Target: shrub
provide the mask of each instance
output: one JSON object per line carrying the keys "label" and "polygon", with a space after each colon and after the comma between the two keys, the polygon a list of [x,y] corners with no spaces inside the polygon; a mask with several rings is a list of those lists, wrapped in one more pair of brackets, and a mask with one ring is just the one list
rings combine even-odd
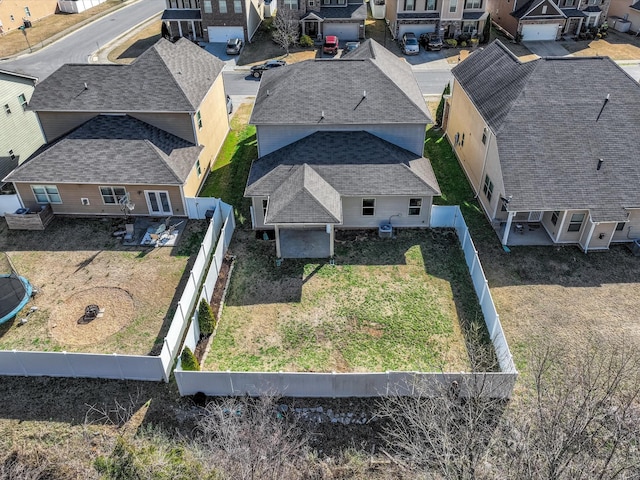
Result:
{"label": "shrub", "polygon": [[206,299],[202,299],[199,305],[198,316],[198,321],[201,335],[208,336],[212,334],[215,328],[216,320],[210,305]]}
{"label": "shrub", "polygon": [[457,40],[453,39],[447,39],[446,41],[447,45],[448,45],[453,48],[456,48],[458,44]]}
{"label": "shrub", "polygon": [[477,45],[479,43],[479,39],[477,38],[473,38],[470,40],[470,44],[473,46]]}
{"label": "shrub", "polygon": [[467,34],[461,34],[457,37],[457,41],[460,43],[466,43],[470,38],[471,37]]}
{"label": "shrub", "polygon": [[185,346],[182,352],[181,357],[182,370],[187,371],[199,371],[200,367],[199,363],[195,356],[188,346]]}
{"label": "shrub", "polygon": [[491,18],[490,14],[488,14],[483,30],[481,40],[483,44],[489,42],[491,34]]}
{"label": "shrub", "polygon": [[467,47],[467,43],[466,41],[462,41],[460,44],[461,47]]}
{"label": "shrub", "polygon": [[441,126],[442,122],[444,109],[444,96],[449,94],[450,92],[450,84],[448,83],[445,87],[444,91],[439,104],[436,111],[436,124]]}
{"label": "shrub", "polygon": [[303,47],[313,47],[314,43],[310,36],[306,35],[302,35],[299,41],[300,46]]}

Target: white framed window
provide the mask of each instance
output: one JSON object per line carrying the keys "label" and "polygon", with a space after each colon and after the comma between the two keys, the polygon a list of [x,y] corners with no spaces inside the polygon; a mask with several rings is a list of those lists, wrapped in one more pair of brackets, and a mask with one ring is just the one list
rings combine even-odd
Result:
{"label": "white framed window", "polygon": [[415,4],[414,0],[405,0],[405,11],[414,11],[415,9]]}
{"label": "white framed window", "polygon": [[309,5],[310,7],[314,7],[315,5],[315,1],[313,0],[309,0]]}
{"label": "white framed window", "polygon": [[465,8],[470,9],[478,9],[482,7],[482,0],[467,0],[466,3]]}
{"label": "white framed window", "polygon": [[362,215],[365,216],[373,216],[375,213],[375,199],[363,199],[362,202]]}
{"label": "white framed window", "polygon": [[488,175],[486,175],[484,180],[483,191],[484,194],[490,203],[492,198],[494,186]]}
{"label": "white framed window", "polygon": [[468,34],[473,34],[476,30],[476,22],[463,22],[462,31],[463,33]]}
{"label": "white framed window", "polygon": [[450,0],[449,11],[451,13],[455,13],[457,9],[457,0]]}
{"label": "white framed window", "polygon": [[31,187],[35,198],[38,204],[45,204],[49,203],[54,204],[62,204],[61,196],[60,195],[57,186],[53,185],[32,185]]}
{"label": "white framed window", "polygon": [[345,0],[337,0],[338,5],[345,5]]}
{"label": "white framed window", "polygon": [[201,175],[201,166],[199,158],[196,163],[197,176],[200,177]]}
{"label": "white framed window", "polygon": [[295,10],[299,9],[298,8],[298,0],[284,0],[284,5],[290,9]]}
{"label": "white framed window", "polygon": [[202,128],[202,123],[201,114],[199,110],[196,114],[196,117],[199,130],[200,129]]}
{"label": "white framed window", "polygon": [[618,223],[617,223],[615,231],[623,231],[625,227],[626,223],[627,222],[620,222]]}
{"label": "white framed window", "polygon": [[219,9],[220,13],[227,13],[227,5],[226,0],[219,0],[218,5],[219,3]]}
{"label": "white framed window", "polygon": [[437,8],[437,0],[426,0],[426,5],[425,7],[427,11],[435,11]]}
{"label": "white framed window", "polygon": [[[212,1],[210,0],[204,0],[204,5],[203,3],[204,9],[204,13],[211,13],[213,12],[212,7]],[[226,7],[226,2],[225,5]]]}
{"label": "white framed window", "polygon": [[11,110],[9,104],[5,104],[4,107],[5,113],[7,114],[11,114]]}
{"label": "white framed window", "polygon": [[16,158],[16,156],[13,150],[9,150],[8,152],[9,154],[9,158],[10,156],[11,160],[15,160]]}
{"label": "white framed window", "polygon": [[125,187],[100,186],[99,188],[101,196],[104,204],[111,205],[116,204],[126,195],[126,191]]}
{"label": "white framed window", "polygon": [[408,215],[411,216],[419,216],[421,213],[422,202],[422,198],[410,198],[409,200],[409,204]]}
{"label": "white framed window", "polygon": [[27,97],[23,94],[22,94],[17,97],[22,108],[26,111],[28,104],[26,98]]}
{"label": "white framed window", "polygon": [[268,204],[268,199],[263,199],[262,202],[263,216],[263,220],[266,216],[266,215]]}
{"label": "white framed window", "polygon": [[241,0],[234,0],[234,13],[239,14],[237,13],[242,13],[242,4]]}
{"label": "white framed window", "polygon": [[580,232],[585,217],[585,213],[578,213],[576,214],[572,214],[568,228],[568,232]]}
{"label": "white framed window", "polygon": [[546,14],[547,12],[547,6],[545,5],[543,6],[542,7],[542,14]]}
{"label": "white framed window", "polygon": [[560,215],[560,211],[553,211],[551,218],[551,221],[553,225],[556,225]]}
{"label": "white framed window", "polygon": [[486,144],[487,138],[487,129],[486,126],[483,130],[482,141],[483,144]]}
{"label": "white framed window", "polygon": [[564,5],[566,7],[573,7],[575,3],[575,0],[565,0]]}

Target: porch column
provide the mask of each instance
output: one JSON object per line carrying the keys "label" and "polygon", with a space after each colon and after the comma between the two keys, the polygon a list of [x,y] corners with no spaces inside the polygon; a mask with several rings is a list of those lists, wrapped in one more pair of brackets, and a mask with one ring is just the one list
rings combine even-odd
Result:
{"label": "porch column", "polygon": [[182,37],[182,34],[181,21],[179,21],[177,22],[179,31],[179,36]]}
{"label": "porch column", "polygon": [[196,40],[197,36],[195,26],[195,21],[192,20],[191,23],[192,28],[192,32],[193,40]]}
{"label": "porch column", "polygon": [[275,230],[276,248],[276,252],[277,258],[281,258],[281,251],[279,233],[279,227],[276,225],[274,226]]}
{"label": "porch column", "polygon": [[327,230],[330,236],[330,257],[333,258],[334,256],[334,240],[335,236],[334,225],[330,224],[327,225]]}
{"label": "porch column", "polygon": [[559,227],[554,242],[557,242],[560,238],[563,231],[563,230],[567,216],[567,211],[563,211],[563,216]]}
{"label": "porch column", "polygon": [[516,212],[509,212],[509,213],[502,239],[502,245],[507,245],[508,238],[512,223],[513,219],[516,214]]}
{"label": "porch column", "polygon": [[592,222],[592,224],[584,246],[584,253],[587,253],[588,251],[589,245],[594,231],[597,224],[596,222]]}
{"label": "porch column", "polygon": [[580,33],[581,29],[584,19],[584,17],[580,17],[578,27],[576,34],[577,36]]}

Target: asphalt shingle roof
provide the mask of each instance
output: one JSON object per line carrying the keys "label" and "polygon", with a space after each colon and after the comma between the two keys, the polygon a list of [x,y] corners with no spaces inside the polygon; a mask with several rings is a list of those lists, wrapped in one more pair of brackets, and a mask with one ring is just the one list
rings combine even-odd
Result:
{"label": "asphalt shingle roof", "polygon": [[329,20],[340,19],[363,20],[367,19],[367,7],[366,3],[360,3],[358,4],[349,4],[345,7],[333,7],[321,6],[320,12],[313,12],[321,18]]}
{"label": "asphalt shingle roof", "polygon": [[640,10],[640,1],[637,2],[630,6],[630,8],[637,9],[635,10]]}
{"label": "asphalt shingle roof", "polygon": [[440,18],[440,13],[416,12],[400,12],[396,14],[398,19],[436,19]]}
{"label": "asphalt shingle roof", "polygon": [[130,65],[65,64],[37,86],[30,102],[30,107],[37,111],[78,111],[109,112],[158,111],[193,112],[197,109],[224,66],[223,62],[183,37],[174,44],[164,39],[157,42]]}
{"label": "asphalt shingle roof", "polygon": [[[507,208],[512,211],[543,210],[561,210],[571,208],[590,209],[593,221],[624,221],[627,217],[624,207],[640,207],[640,162],[637,145],[640,121],[640,85],[608,57],[552,57],[521,63],[499,42],[494,42],[483,51],[475,53],[453,70],[454,76],[495,133],[506,193],[513,196]],[[597,170],[598,159],[603,159],[602,168]]]}
{"label": "asphalt shingle roof", "polygon": [[75,183],[140,184],[182,185],[199,157],[202,148],[164,131],[126,115],[98,115],[49,146],[13,171],[4,181],[25,182]]}
{"label": "asphalt shingle roof", "polygon": [[[338,196],[401,195],[431,196],[441,194],[429,160],[399,147],[365,131],[317,132],[254,161],[251,168],[244,196],[268,196],[271,203],[276,201],[275,213],[267,212],[267,221],[274,223],[334,223],[333,217],[341,220],[341,207],[337,202]],[[296,207],[296,200],[304,207]]]}
{"label": "asphalt shingle roof", "polygon": [[424,99],[409,65],[371,39],[365,41],[344,59],[322,59],[310,60],[267,71],[262,77],[250,121],[251,124],[290,125],[315,125],[320,123],[328,125],[379,124],[425,124],[431,121]]}
{"label": "asphalt shingle roof", "polygon": [[568,18],[585,18],[588,16],[581,11],[581,10],[573,8],[564,8],[562,9],[561,9],[564,15]]}
{"label": "asphalt shingle roof", "polygon": [[202,20],[201,11],[198,9],[165,9],[160,20],[167,21],[196,20]]}

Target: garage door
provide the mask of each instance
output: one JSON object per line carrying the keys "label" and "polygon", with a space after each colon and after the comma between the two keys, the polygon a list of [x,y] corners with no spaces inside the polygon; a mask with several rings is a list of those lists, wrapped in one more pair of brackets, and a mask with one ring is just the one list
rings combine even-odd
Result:
{"label": "garage door", "polygon": [[436,24],[426,24],[422,25],[414,24],[408,25],[399,25],[399,39],[405,32],[412,32],[418,37],[424,33],[432,33],[436,31]]}
{"label": "garage door", "polygon": [[358,24],[336,23],[323,23],[323,33],[325,37],[331,35],[339,36],[338,37],[340,41],[358,40]]}
{"label": "garage door", "polygon": [[555,40],[558,32],[559,26],[558,24],[541,24],[539,25],[524,25],[522,29],[522,41],[532,41]]}
{"label": "garage door", "polygon": [[241,38],[244,42],[244,31],[242,26],[224,27],[211,27],[211,26],[207,28],[209,40],[209,42],[216,43],[226,43],[228,39],[233,38]]}

